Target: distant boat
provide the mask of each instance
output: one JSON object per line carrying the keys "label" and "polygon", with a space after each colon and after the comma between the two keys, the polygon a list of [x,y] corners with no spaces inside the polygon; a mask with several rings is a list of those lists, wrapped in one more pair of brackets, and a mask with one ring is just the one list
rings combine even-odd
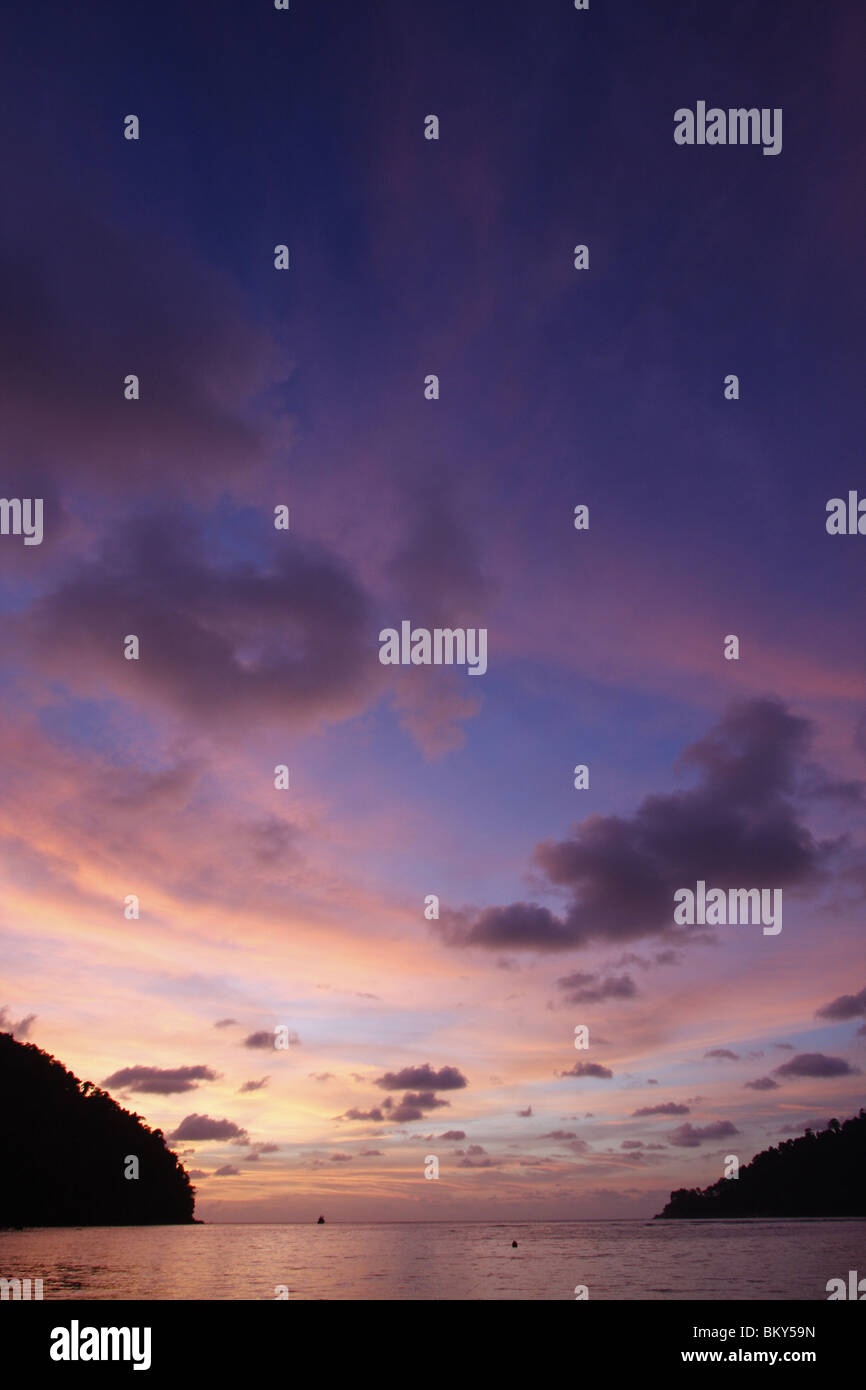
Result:
{"label": "distant boat", "polygon": [[325,1224],[325,1219],[323,1215],[320,1215],[316,1224],[321,1225],[321,1224]]}

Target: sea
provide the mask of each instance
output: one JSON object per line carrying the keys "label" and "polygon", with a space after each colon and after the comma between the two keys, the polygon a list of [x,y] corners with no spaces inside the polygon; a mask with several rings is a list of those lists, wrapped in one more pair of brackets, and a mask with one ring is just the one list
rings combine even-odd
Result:
{"label": "sea", "polygon": [[827,1300],[827,1281],[857,1272],[866,1278],[866,1220],[771,1220],[659,1221],[630,1219],[568,1222],[435,1222],[300,1224],[206,1224],[189,1226],[50,1228],[0,1232],[0,1277],[41,1279],[43,1300],[259,1300],[285,1298],[307,1300],[575,1300]]}

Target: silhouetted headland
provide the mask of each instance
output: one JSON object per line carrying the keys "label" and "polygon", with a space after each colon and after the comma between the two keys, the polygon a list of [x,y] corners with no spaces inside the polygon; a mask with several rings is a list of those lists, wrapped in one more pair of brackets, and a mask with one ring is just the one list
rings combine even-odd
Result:
{"label": "silhouetted headland", "polygon": [[[8,1033],[0,1033],[0,1227],[179,1224],[194,1223],[195,1191],[184,1168],[166,1146],[161,1130],[151,1130],[138,1116],[123,1109],[105,1091],[81,1081],[53,1057],[32,1044],[19,1043]],[[138,1158],[138,1178],[124,1177],[131,1157]]]}
{"label": "silhouetted headland", "polygon": [[682,1189],[672,1192],[670,1201],[656,1218],[812,1217],[856,1218],[866,1216],[866,1112],[862,1108],[857,1116],[840,1123],[836,1118],[829,1121],[828,1129],[815,1133],[809,1128],[801,1138],[790,1140],[757,1154],[750,1163],[741,1167],[737,1178],[723,1178],[705,1189]]}

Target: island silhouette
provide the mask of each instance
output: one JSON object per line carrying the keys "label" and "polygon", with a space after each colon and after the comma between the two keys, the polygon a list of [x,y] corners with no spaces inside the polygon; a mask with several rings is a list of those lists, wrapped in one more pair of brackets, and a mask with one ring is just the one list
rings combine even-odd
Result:
{"label": "island silhouette", "polygon": [[[0,1227],[179,1224],[194,1223],[195,1190],[183,1166],[167,1147],[161,1130],[151,1130],[139,1116],[123,1109],[106,1091],[78,1078],[52,1056],[32,1044],[19,1043],[10,1033],[0,1033]],[[138,1177],[124,1176],[135,1169],[130,1159],[137,1159]]]}
{"label": "island silhouette", "polygon": [[757,1154],[749,1163],[741,1167],[737,1178],[723,1178],[705,1189],[682,1188],[672,1192],[670,1201],[654,1219],[672,1218],[809,1217],[857,1218],[866,1216],[866,1112],[861,1108],[858,1114],[842,1123],[831,1118],[826,1129],[816,1133],[809,1128],[801,1138],[786,1141]]}

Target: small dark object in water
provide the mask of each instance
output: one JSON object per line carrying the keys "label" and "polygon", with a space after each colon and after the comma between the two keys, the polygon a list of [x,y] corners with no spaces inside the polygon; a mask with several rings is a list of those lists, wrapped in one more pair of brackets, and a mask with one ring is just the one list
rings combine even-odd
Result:
{"label": "small dark object in water", "polygon": [[512,1241],[512,1248],[517,1248],[518,1244],[516,1240]]}
{"label": "small dark object in water", "polygon": [[325,1220],[324,1216],[320,1215],[318,1219],[317,1224],[325,1224]]}

